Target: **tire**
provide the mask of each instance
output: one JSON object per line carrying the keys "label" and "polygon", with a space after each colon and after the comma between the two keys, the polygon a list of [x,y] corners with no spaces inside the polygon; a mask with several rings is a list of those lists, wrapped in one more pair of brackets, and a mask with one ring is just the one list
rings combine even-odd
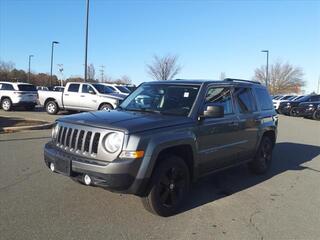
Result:
{"label": "tire", "polygon": [[161,162],[156,166],[153,174],[151,180],[150,192],[147,196],[142,198],[142,203],[145,209],[154,214],[159,215],[165,217],[170,216],[176,214],[182,205],[188,193],[190,184],[190,175],[189,170],[185,162],[180,157],[174,156],[169,156],[166,158],[161,160]]}
{"label": "tire", "polygon": [[113,110],[113,109],[112,105],[107,103],[103,103],[99,108],[99,110],[105,110],[106,111]]}
{"label": "tire", "polygon": [[299,115],[299,113],[298,108],[295,107],[291,109],[289,115],[293,117],[298,117]]}
{"label": "tire", "polygon": [[314,120],[318,120],[319,122],[320,118],[320,109],[316,109],[318,110],[314,110],[316,111],[314,112],[312,117]]}
{"label": "tire", "polygon": [[257,174],[263,174],[267,172],[271,165],[272,159],[272,155],[273,145],[272,141],[269,137],[265,136],[262,139],[254,160],[249,163],[248,164],[249,169],[252,173]]}
{"label": "tire", "polygon": [[46,112],[51,115],[54,115],[58,113],[59,109],[59,108],[57,104],[55,101],[48,101],[46,104]]}
{"label": "tire", "polygon": [[12,108],[12,103],[10,99],[11,98],[4,98],[1,102],[1,108],[5,111],[10,111]]}

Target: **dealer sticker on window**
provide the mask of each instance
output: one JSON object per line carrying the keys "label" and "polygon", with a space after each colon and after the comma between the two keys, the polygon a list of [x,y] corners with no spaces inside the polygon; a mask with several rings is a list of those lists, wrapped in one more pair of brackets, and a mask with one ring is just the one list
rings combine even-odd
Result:
{"label": "dealer sticker on window", "polygon": [[184,92],[184,98],[188,98],[189,96],[189,92]]}

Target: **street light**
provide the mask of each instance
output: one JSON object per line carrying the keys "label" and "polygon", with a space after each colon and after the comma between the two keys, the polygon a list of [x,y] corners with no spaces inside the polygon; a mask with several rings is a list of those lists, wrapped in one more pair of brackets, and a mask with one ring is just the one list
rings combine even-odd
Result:
{"label": "street light", "polygon": [[51,64],[50,79],[50,86],[52,86],[52,76],[53,62],[53,56],[54,44],[59,44],[59,42],[57,41],[52,41],[51,57]]}
{"label": "street light", "polygon": [[35,56],[33,55],[29,55],[29,61],[28,74],[28,83],[30,83],[30,68],[31,62],[31,58]]}
{"label": "street light", "polygon": [[85,65],[84,78],[84,82],[88,81],[87,80],[87,58],[88,42],[88,30],[89,14],[89,0],[86,0],[86,20],[85,37]]}
{"label": "street light", "polygon": [[266,71],[266,75],[265,84],[267,88],[268,86],[268,69],[269,65],[268,67],[269,63],[269,50],[264,50],[260,51],[263,52],[267,54],[267,58]]}

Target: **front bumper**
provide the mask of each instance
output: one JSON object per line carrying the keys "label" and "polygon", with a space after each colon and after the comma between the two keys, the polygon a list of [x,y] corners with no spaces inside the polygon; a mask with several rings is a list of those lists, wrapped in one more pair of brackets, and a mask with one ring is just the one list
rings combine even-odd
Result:
{"label": "front bumper", "polygon": [[44,160],[48,168],[50,163],[54,163],[56,167],[55,171],[64,175],[81,180],[85,174],[89,175],[92,181],[92,185],[102,187],[112,191],[135,194],[140,196],[144,194],[148,179],[137,179],[136,175],[141,164],[142,159],[117,159],[111,162],[107,162],[95,160],[88,158],[74,155],[64,151],[50,143],[45,144],[44,153]]}
{"label": "front bumper", "polygon": [[18,102],[11,104],[15,107],[31,107],[37,105],[37,102],[36,101],[32,102],[26,101],[28,102],[20,101],[22,102]]}

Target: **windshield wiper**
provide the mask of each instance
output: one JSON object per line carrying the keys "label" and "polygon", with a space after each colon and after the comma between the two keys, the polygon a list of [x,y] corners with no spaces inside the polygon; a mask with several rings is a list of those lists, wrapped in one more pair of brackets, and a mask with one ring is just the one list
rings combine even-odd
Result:
{"label": "windshield wiper", "polygon": [[135,109],[127,108],[123,108],[123,110],[130,111],[143,112],[152,113],[156,113],[160,114],[162,112],[155,110],[143,108]]}

